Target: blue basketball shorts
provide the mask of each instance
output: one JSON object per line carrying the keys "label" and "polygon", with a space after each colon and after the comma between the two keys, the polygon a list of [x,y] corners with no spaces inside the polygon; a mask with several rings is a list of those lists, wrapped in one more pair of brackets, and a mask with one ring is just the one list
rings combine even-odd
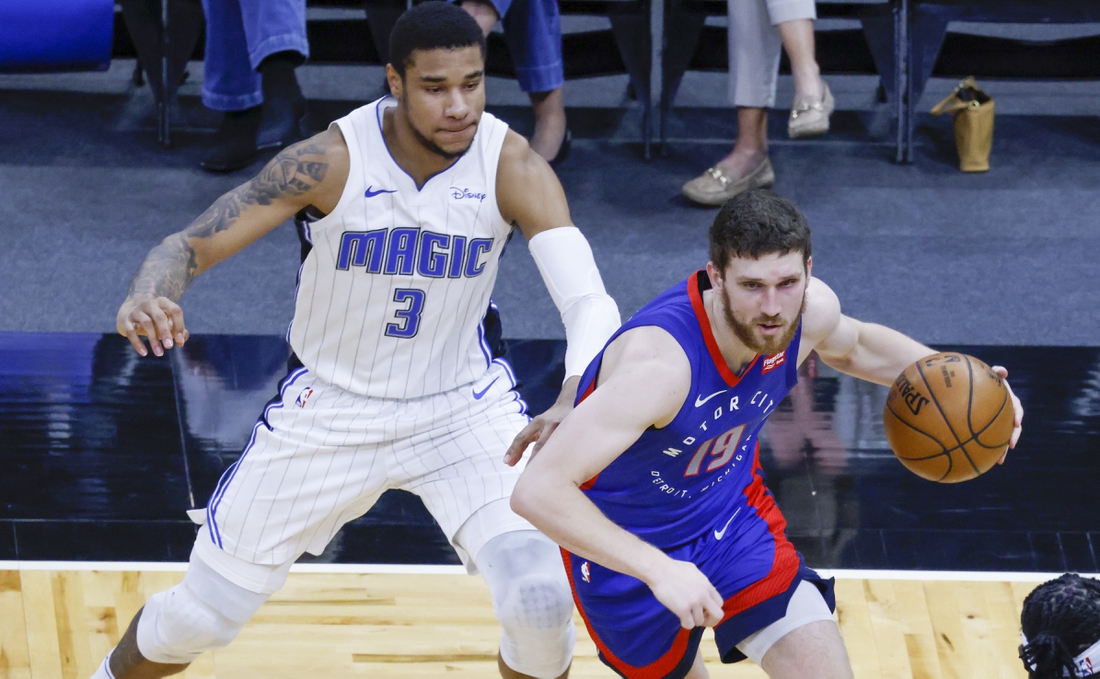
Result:
{"label": "blue basketball shorts", "polygon": [[[785,521],[768,493],[764,495],[742,531],[740,540],[714,539],[710,532],[686,546],[664,551],[672,558],[694,563],[716,588],[724,600],[722,621],[715,627],[715,640],[723,662],[732,663],[746,658],[736,646],[752,634],[785,617],[791,596],[803,580],[817,586],[830,610],[836,610],[832,579],[825,579],[806,566],[785,535]],[[646,584],[631,576],[619,573],[562,550],[563,557],[577,606],[604,663],[627,679],[679,678],[686,675],[694,661],[704,628],[683,629],[678,618],[655,598]]]}

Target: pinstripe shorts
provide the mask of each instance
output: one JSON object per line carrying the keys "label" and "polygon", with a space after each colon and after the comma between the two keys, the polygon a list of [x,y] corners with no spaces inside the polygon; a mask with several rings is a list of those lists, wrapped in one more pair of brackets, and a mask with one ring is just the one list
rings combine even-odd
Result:
{"label": "pinstripe shorts", "polygon": [[386,489],[399,488],[418,494],[451,542],[458,530],[476,510],[492,505],[490,526],[481,520],[477,531],[467,531],[478,544],[454,545],[465,564],[486,541],[502,533],[535,528],[508,508],[507,501],[524,465],[509,468],[502,461],[506,448],[528,421],[525,404],[514,389],[515,379],[508,364],[495,360],[478,382],[452,391],[408,400],[380,399],[352,393],[320,380],[303,366],[290,372],[280,385],[279,395],[266,406],[241,457],[223,475],[202,516],[212,544],[232,556],[251,563],[273,566],[293,561],[304,552],[319,554],[343,525],[367,512]]}

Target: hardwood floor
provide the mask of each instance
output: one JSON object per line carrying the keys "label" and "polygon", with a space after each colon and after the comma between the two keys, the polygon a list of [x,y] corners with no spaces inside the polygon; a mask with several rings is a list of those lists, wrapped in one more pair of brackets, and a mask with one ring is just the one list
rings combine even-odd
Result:
{"label": "hardwood floor", "polygon": [[[182,677],[298,679],[302,677],[494,677],[499,630],[494,619],[488,591],[481,579],[458,574],[293,572],[286,587],[268,602],[230,647],[201,657]],[[1026,677],[1017,656],[1019,611],[1024,597],[1039,581],[1034,577],[1017,581],[963,581],[842,577],[837,580],[838,615],[857,679],[933,678],[960,679]],[[181,571],[71,570],[0,570],[0,679],[87,679],[148,596],[181,580]],[[594,647],[578,617],[578,646],[571,676],[577,678],[615,676],[597,660]],[[713,678],[765,677],[752,663],[720,664],[709,631],[702,646]]]}

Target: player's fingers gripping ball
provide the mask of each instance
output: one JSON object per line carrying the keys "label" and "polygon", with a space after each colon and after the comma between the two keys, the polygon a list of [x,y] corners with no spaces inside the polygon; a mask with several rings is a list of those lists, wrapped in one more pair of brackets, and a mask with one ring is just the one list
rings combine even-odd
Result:
{"label": "player's fingers gripping ball", "polygon": [[884,414],[885,433],[890,446],[902,464],[922,478],[945,483],[955,483],[972,479],[992,468],[1007,450],[1014,429],[1014,410],[1006,383],[987,364],[971,356],[958,353],[940,353],[922,359],[909,366],[895,381],[887,397]]}

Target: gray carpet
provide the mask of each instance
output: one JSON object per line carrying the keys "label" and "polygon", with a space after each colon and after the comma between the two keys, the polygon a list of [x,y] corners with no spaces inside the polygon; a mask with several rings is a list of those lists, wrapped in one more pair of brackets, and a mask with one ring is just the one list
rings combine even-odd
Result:
{"label": "gray carpet", "polygon": [[[1000,110],[990,173],[970,176],[956,171],[949,120],[922,116],[917,123],[917,162],[904,167],[892,163],[890,120],[873,103],[873,78],[834,79],[842,109],[834,118],[834,133],[815,141],[786,142],[782,110],[772,115],[772,158],[778,177],[775,189],[801,205],[814,231],[815,274],[834,287],[849,315],[894,326],[930,344],[1100,345],[1100,287],[1095,284],[1100,252],[1100,133],[1095,116],[1051,115],[1050,101],[1060,101],[1064,113],[1078,113],[1082,87],[1094,92],[1097,84],[988,83]],[[127,86],[125,63],[107,74],[0,77],[0,194],[8,199],[0,252],[0,331],[109,331],[132,274],[146,252],[164,236],[181,228],[221,193],[248,178],[249,172],[214,177],[196,169],[211,119],[195,100],[196,83],[185,88],[173,150],[162,149],[155,141],[146,95]],[[705,231],[715,211],[692,207],[678,197],[679,185],[723,156],[734,133],[732,111],[714,106],[714,87],[724,87],[724,77],[704,74],[686,83],[670,126],[670,155],[644,163],[637,142],[638,107],[627,99],[623,77],[569,83],[570,119],[578,138],[560,173],[576,223],[586,231],[609,289],[625,315],[706,262]],[[182,301],[192,332],[282,334],[291,315],[298,247],[290,224],[200,278]],[[515,239],[506,252],[495,295],[509,338],[562,338],[561,323],[521,240]],[[525,132],[531,121],[511,83],[490,87],[490,108]],[[306,91],[338,92],[332,81],[348,75],[334,68],[302,73]],[[355,102],[318,98],[313,105],[314,123],[320,126]],[[364,99],[380,79],[359,68],[353,90]],[[925,98],[940,96],[951,84],[933,81]]]}

